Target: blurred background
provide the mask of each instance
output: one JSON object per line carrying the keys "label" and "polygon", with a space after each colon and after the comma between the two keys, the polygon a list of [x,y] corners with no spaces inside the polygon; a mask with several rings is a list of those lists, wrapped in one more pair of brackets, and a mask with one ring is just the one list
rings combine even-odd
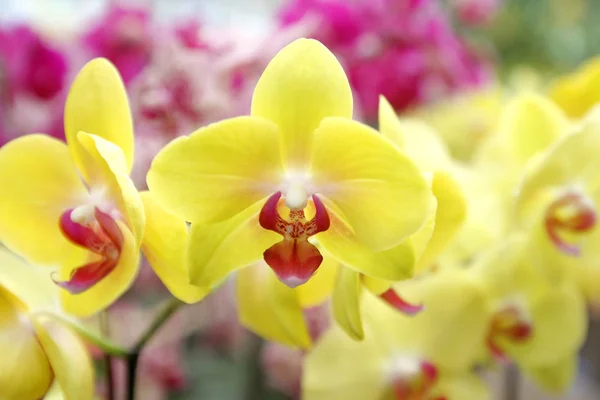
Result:
{"label": "blurred background", "polygon": [[[348,74],[356,100],[356,118],[375,124],[379,94],[385,95],[399,114],[422,116],[441,131],[457,160],[468,160],[478,143],[494,125],[504,98],[518,87],[542,88],[556,77],[570,71],[600,51],[600,1],[590,0],[197,0],[112,1],[106,0],[0,0],[0,145],[25,133],[44,132],[63,139],[62,110],[70,80],[86,61],[99,56],[109,58],[120,70],[130,95],[136,130],[136,159],[134,178],[139,188],[145,188],[145,174],[155,153],[173,138],[220,119],[248,113],[252,90],[264,67],[278,50],[299,36],[318,38],[336,54]],[[139,400],[225,399],[298,399],[302,353],[260,340],[237,323],[233,287],[227,283],[203,302],[183,309],[163,328],[141,360]],[[168,294],[150,268],[144,267],[132,290],[111,309],[111,335],[123,344],[132,343],[152,318],[155,308]],[[600,399],[600,347],[597,323],[592,323],[588,342],[581,355],[581,375],[570,393],[563,396],[546,396],[526,382],[520,382],[521,399]],[[327,324],[326,309],[309,310],[310,323],[317,331]],[[503,379],[493,375],[488,378],[501,399]],[[98,393],[103,392],[102,376],[99,372]]]}

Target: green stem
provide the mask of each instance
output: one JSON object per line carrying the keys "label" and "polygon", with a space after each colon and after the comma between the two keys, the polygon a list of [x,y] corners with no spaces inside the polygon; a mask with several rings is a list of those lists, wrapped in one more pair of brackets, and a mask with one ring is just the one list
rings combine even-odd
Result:
{"label": "green stem", "polygon": [[[108,400],[114,400],[115,396],[114,385],[114,374],[112,364],[112,357],[109,353],[105,353],[104,358],[105,367],[105,371],[107,386],[108,396]],[[99,315],[100,321],[100,328],[104,337],[109,339],[110,335],[109,318],[108,311],[104,311]]]}
{"label": "green stem", "polygon": [[177,299],[173,298],[167,304],[156,316],[148,328],[133,347],[127,354],[128,385],[127,388],[128,392],[127,397],[128,400],[135,400],[135,386],[137,367],[141,351],[154,335],[162,326],[179,308],[183,303]]}
{"label": "green stem", "polygon": [[129,353],[126,349],[112,342],[100,334],[89,329],[82,325],[78,322],[66,316],[47,311],[37,313],[60,321],[68,325],[72,328],[88,342],[99,348],[106,354],[118,357],[126,357]]}

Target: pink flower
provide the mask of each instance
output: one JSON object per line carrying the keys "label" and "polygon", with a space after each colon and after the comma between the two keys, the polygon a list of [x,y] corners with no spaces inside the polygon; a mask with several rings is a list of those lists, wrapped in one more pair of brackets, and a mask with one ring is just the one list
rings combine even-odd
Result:
{"label": "pink flower", "polygon": [[68,70],[67,59],[59,50],[55,48],[28,27],[24,26],[17,26],[11,29],[0,32],[0,68],[3,86],[8,92],[4,94],[3,98],[11,98],[18,92],[43,100],[49,100],[63,90]]}
{"label": "pink flower", "polygon": [[101,56],[110,60],[119,70],[125,83],[128,84],[133,79],[147,66],[151,59],[153,44],[153,28],[149,10],[142,8],[132,8],[120,6],[113,2],[104,16],[83,38],[83,43],[91,52],[93,57]]}
{"label": "pink flower", "polygon": [[466,87],[478,85],[486,80],[488,67],[454,32],[444,11],[437,2],[430,0],[296,0],[287,4],[282,10],[279,17],[281,26],[286,28],[292,24],[309,24],[312,28],[309,36],[319,39],[337,55],[347,72],[363,116],[368,119],[376,119],[379,95],[384,94],[397,111],[412,107]]}

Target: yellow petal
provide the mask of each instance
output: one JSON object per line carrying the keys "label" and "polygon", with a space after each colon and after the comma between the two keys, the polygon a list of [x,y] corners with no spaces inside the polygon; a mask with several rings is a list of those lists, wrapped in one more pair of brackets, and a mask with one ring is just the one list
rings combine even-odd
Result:
{"label": "yellow petal", "polygon": [[582,126],[580,131],[564,136],[557,142],[532,166],[528,170],[518,191],[518,206],[522,209],[526,209],[531,203],[535,203],[544,192],[567,184],[571,185],[578,184],[583,187],[588,186],[592,190],[598,188],[599,181],[597,172],[600,166],[600,160],[597,156],[597,150],[600,146],[600,122],[593,119]]}
{"label": "yellow petal", "polygon": [[429,210],[430,192],[427,182],[414,164],[388,141],[382,138],[377,131],[357,122],[341,118],[326,118],[315,132],[314,141],[312,170],[314,186],[319,194],[323,195],[326,206],[333,202],[335,207],[343,213],[342,217],[347,220],[359,239],[374,250],[379,251],[388,249],[396,245],[413,233],[423,224]]}
{"label": "yellow petal", "polygon": [[0,240],[12,250],[22,255],[32,262],[42,264],[54,264],[66,259],[75,262],[85,255],[85,251],[80,250],[64,237],[59,227],[59,217],[65,211],[83,203],[87,197],[86,190],[69,155],[67,147],[62,142],[44,135],[35,134],[22,137],[14,140],[0,149],[0,185],[2,192],[0,199]]}
{"label": "yellow petal", "polygon": [[237,293],[239,318],[242,324],[266,339],[274,341],[294,347],[307,348],[311,347],[311,341],[304,318],[303,312],[295,291],[279,281],[275,274],[263,261],[239,271],[237,277]]}
{"label": "yellow petal", "polygon": [[16,399],[31,400],[42,398],[49,388],[53,379],[53,374],[48,359],[30,326],[23,324],[27,317],[19,314],[19,310],[15,308],[15,303],[19,301],[0,284],[0,351],[2,355],[0,362],[0,398],[10,400]]}
{"label": "yellow petal", "polygon": [[366,325],[366,337],[364,342],[360,342],[350,339],[343,330],[336,326],[328,330],[319,340],[305,358],[302,381],[302,392],[304,400],[356,400],[381,399],[388,388],[386,381],[385,367],[393,353],[378,336],[379,330],[371,329]]}
{"label": "yellow petal", "polygon": [[309,281],[295,288],[299,300],[302,307],[311,307],[316,306],[322,303],[330,296],[333,291],[334,286],[338,269],[338,261],[332,257],[326,254],[323,254],[324,258],[316,273],[311,277]]}
{"label": "yellow petal", "polygon": [[449,375],[445,374],[441,374],[439,381],[433,390],[432,397],[433,399],[437,395],[451,400],[455,399],[460,400],[491,400],[492,398],[491,394],[488,388],[482,380],[474,374],[468,373],[464,373],[460,374],[453,374]]}
{"label": "yellow petal", "polygon": [[91,400],[94,396],[94,372],[92,362],[86,346],[76,334],[67,326],[55,320],[42,317],[37,317],[34,322],[35,329],[39,340],[47,356],[57,381],[61,388],[65,400]]}
{"label": "yellow petal", "polygon": [[7,250],[6,248],[0,247],[0,284],[24,303],[29,310],[33,310],[43,308],[47,308],[57,304],[58,296],[58,287],[50,278],[50,272],[44,268],[39,268],[26,263],[26,262]]}
{"label": "yellow petal", "polygon": [[354,234],[338,216],[329,208],[331,224],[328,230],[317,235],[319,243],[332,255],[346,266],[366,275],[392,281],[406,279],[412,276],[415,260],[414,248],[411,241],[407,240],[401,244],[391,249],[379,252],[375,252],[358,240]]}
{"label": "yellow petal", "polygon": [[563,393],[571,387],[577,375],[578,365],[579,361],[575,352],[549,365],[537,366],[520,365],[520,368],[524,369],[525,373],[531,377],[535,383],[548,392],[557,393]]}
{"label": "yellow petal", "polygon": [[44,397],[43,400],[65,400],[65,397],[64,397],[61,389],[60,386],[56,380],[55,379],[54,383]]}
{"label": "yellow petal", "polygon": [[416,119],[405,118],[399,119],[396,115],[393,109],[385,97],[380,96],[379,109],[379,129],[381,134],[390,140],[416,163],[418,167],[426,171],[434,171],[445,167],[450,161],[450,155],[442,139],[432,127]]}
{"label": "yellow petal", "polygon": [[460,186],[450,174],[442,171],[439,171],[434,174],[432,185],[432,190],[437,202],[433,232],[428,242],[415,267],[415,272],[417,273],[429,267],[449,244],[458,232],[466,218],[467,214],[467,209],[466,200]]}
{"label": "yellow petal", "polygon": [[323,118],[333,116],[351,118],[353,109],[351,89],[342,67],[331,52],[318,41],[307,39],[298,39],[281,50],[268,65],[258,82],[252,100],[252,115],[269,119],[278,125],[284,137],[284,156],[289,167],[294,168],[302,167],[308,163],[313,132],[319,125]]}
{"label": "yellow petal", "polygon": [[135,186],[128,174],[123,153],[119,147],[101,137],[83,132],[80,132],[77,138],[80,143],[82,151],[81,154],[85,154],[91,164],[98,173],[98,178],[96,183],[100,185],[100,189],[108,188],[108,200],[115,202],[120,212],[124,215],[136,241],[136,244],[139,249],[143,235],[145,224],[145,215],[142,202]]}
{"label": "yellow petal", "polygon": [[572,118],[578,118],[584,115],[589,109],[600,101],[599,91],[600,85],[600,57],[594,57],[585,63],[573,73],[560,78],[552,84],[549,90],[549,94],[554,101]]}
{"label": "yellow petal", "polygon": [[142,246],[142,250],[156,274],[175,297],[187,303],[194,303],[202,299],[209,292],[209,288],[202,288],[190,284],[186,250],[188,239],[188,229],[186,223],[182,220],[160,207],[149,192],[145,191],[140,193],[146,215],[146,226]]}
{"label": "yellow petal", "polygon": [[148,186],[156,200],[168,210],[186,221],[206,223],[223,221],[242,211],[259,200],[277,191],[283,177],[280,150],[280,139],[277,126],[271,122],[257,117],[238,117],[219,122],[200,129],[187,137],[181,137],[168,144],[156,157],[153,162],[147,177]]}
{"label": "yellow petal", "polygon": [[[110,305],[129,289],[137,274],[139,263],[139,249],[137,248],[135,240],[130,230],[122,223],[122,222],[116,221],[124,239],[119,260],[115,268],[104,278],[89,289],[79,294],[71,294],[65,290],[61,290],[60,293],[63,306],[66,312],[83,317],[90,316],[104,309]],[[80,265],[69,266],[60,270],[59,280],[67,280],[73,270]]]}
{"label": "yellow petal", "polygon": [[88,181],[94,173],[85,161],[86,156],[77,137],[80,131],[91,133],[111,142],[120,147],[124,154],[127,169],[126,173],[130,172],[133,161],[133,126],[126,91],[117,70],[108,60],[98,58],[91,61],[84,66],[75,79],[71,87],[65,106],[65,133],[71,154],[83,177]]}
{"label": "yellow petal", "polygon": [[509,150],[516,158],[522,164],[536,154],[544,150],[564,133],[568,127],[567,119],[560,109],[552,102],[541,96],[533,94],[523,94],[510,101],[501,117],[499,125],[499,133],[507,142]]}
{"label": "yellow petal", "polygon": [[232,272],[261,260],[263,256],[263,252],[281,239],[280,235],[262,228],[258,221],[258,215],[265,201],[260,201],[234,217],[228,220],[210,225],[192,224],[190,233],[188,249],[188,259],[190,282],[195,285],[202,287],[212,288],[216,286]]}
{"label": "yellow petal", "polygon": [[360,274],[342,266],[338,271],[332,302],[333,306],[333,315],[338,325],[352,338],[356,340],[360,340],[364,339],[364,333],[361,315],[360,305],[361,285]]}
{"label": "yellow petal", "polygon": [[395,111],[391,105],[383,95],[379,95],[379,99],[378,118],[379,130],[381,134],[390,140],[401,150],[405,150],[404,132]]}

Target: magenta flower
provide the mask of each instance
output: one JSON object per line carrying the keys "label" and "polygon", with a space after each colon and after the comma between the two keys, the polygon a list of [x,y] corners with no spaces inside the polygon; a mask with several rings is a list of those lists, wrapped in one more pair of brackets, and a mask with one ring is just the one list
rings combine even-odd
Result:
{"label": "magenta flower", "polygon": [[383,93],[397,111],[409,108],[464,88],[481,84],[487,80],[488,67],[452,29],[448,17],[436,1],[429,0],[292,0],[279,12],[279,20],[282,27],[301,24],[307,25],[312,29],[309,36],[319,39],[336,54],[344,66],[359,103],[361,113],[368,119],[376,119],[379,95]]}
{"label": "magenta flower", "polygon": [[59,50],[53,47],[27,26],[17,26],[11,29],[0,31],[0,69],[2,76],[2,87],[6,88],[3,99],[11,99],[17,91],[43,100],[49,100],[58,94],[64,88],[68,67],[67,59]]}
{"label": "magenta flower", "polygon": [[146,8],[135,8],[123,7],[113,3],[102,18],[91,29],[83,38],[83,43],[91,52],[93,57],[101,56],[110,60],[117,67],[126,85],[130,82],[147,66],[151,59],[153,44],[153,29],[150,13]]}

